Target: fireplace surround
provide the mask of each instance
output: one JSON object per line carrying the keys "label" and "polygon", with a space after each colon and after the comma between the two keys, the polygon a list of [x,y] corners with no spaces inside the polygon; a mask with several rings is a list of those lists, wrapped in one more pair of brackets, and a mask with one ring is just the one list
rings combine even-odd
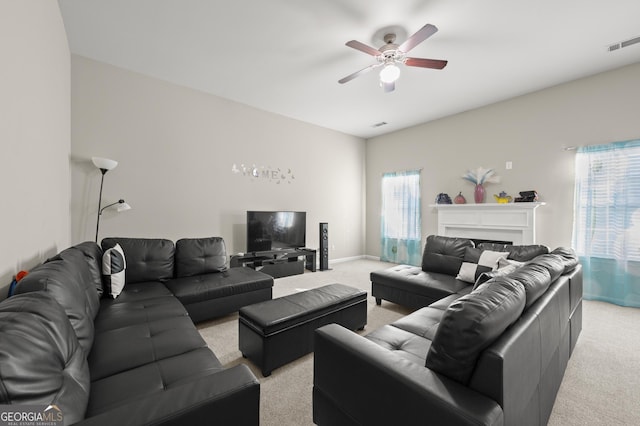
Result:
{"label": "fireplace surround", "polygon": [[438,204],[430,206],[437,209],[438,215],[438,235],[453,237],[459,237],[477,240],[488,240],[507,241],[517,245],[527,245],[536,243],[536,208],[547,204],[543,202],[531,202],[529,203],[514,203],[500,204],[496,203],[476,204]]}

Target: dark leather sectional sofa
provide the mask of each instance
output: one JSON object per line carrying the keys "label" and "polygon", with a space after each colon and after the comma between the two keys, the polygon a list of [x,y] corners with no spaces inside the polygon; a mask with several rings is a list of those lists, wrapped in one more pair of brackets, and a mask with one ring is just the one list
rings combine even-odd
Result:
{"label": "dark leather sectional sofa", "polygon": [[470,240],[431,236],[427,239],[422,267],[398,266],[371,274],[373,294],[380,303],[382,298],[415,307],[416,311],[363,337],[332,323],[316,330],[314,364],[313,419],[319,425],[543,425],[547,423],[569,359],[582,327],[582,270],[572,249],[558,248],[549,253],[544,246],[484,245],[486,250],[510,252],[509,257],[527,261],[509,273],[491,272],[476,284],[461,283],[455,277],[467,250],[474,245]]}
{"label": "dark leather sectional sofa", "polygon": [[219,237],[187,239],[180,239],[174,245],[172,241],[164,239],[120,238],[104,238],[101,245],[104,250],[114,246],[117,242],[122,247],[127,261],[126,280],[127,284],[152,281],[160,281],[184,306],[194,323],[226,315],[238,311],[240,307],[267,300],[272,298],[273,277],[246,267],[229,268],[221,272],[209,266],[209,259],[219,253],[212,253],[213,248]]}
{"label": "dark leather sectional sofa", "polygon": [[[270,299],[273,279],[266,274],[241,268],[220,272],[207,272],[207,253],[202,251],[202,240],[187,240],[174,244],[166,239],[117,239],[123,248],[127,262],[127,281],[123,291],[116,299],[101,297],[103,289],[101,270],[103,250],[94,242],[86,242],[67,249],[32,270],[15,288],[15,295],[0,303],[0,404],[33,404],[56,405],[64,415],[64,424],[113,425],[258,424],[260,384],[245,364],[224,368],[197,331],[192,320],[218,316],[254,301]],[[107,239],[103,243],[112,244],[115,240]]]}
{"label": "dark leather sectional sofa", "polygon": [[[372,286],[372,296],[376,298],[376,303],[380,306],[382,299],[408,307],[420,308],[446,297],[456,294],[461,295],[469,293],[473,287],[468,283],[455,278],[465,257],[466,249],[476,247],[472,240],[464,238],[452,238],[433,235],[427,237],[423,255],[422,266],[399,265],[383,270],[375,271],[370,274]],[[490,243],[480,243],[477,248],[482,249],[509,252],[508,259],[521,262],[528,261],[539,255],[549,253],[548,247],[541,245],[530,245],[518,246]]]}

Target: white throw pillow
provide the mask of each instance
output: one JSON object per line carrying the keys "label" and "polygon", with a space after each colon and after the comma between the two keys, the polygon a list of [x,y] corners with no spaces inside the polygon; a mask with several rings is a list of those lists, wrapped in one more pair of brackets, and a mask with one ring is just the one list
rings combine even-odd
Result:
{"label": "white throw pillow", "polygon": [[498,268],[498,264],[501,259],[506,259],[509,254],[508,252],[499,252],[487,250],[483,250],[480,254],[477,262],[463,262],[457,275],[456,279],[470,283],[475,283],[477,279],[482,273],[494,270]]}
{"label": "white throw pillow", "polygon": [[105,287],[105,292],[113,298],[117,298],[124,288],[125,282],[125,278],[126,262],[123,250],[119,244],[116,244],[115,246],[105,251],[103,257],[103,280]]}
{"label": "white throw pillow", "polygon": [[507,275],[521,267],[526,262],[521,262],[509,259],[503,259],[501,258],[498,262],[498,268],[494,270],[486,272],[481,273],[479,277],[477,278],[473,288],[475,290],[478,286],[491,279],[496,277],[503,276]]}

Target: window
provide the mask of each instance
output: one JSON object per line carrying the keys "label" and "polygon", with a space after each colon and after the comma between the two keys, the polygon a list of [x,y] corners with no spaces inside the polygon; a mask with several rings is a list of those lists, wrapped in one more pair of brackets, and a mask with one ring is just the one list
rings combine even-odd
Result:
{"label": "window", "polygon": [[626,258],[636,261],[640,260],[640,141],[585,147],[579,149],[576,155],[576,177],[574,233],[574,247],[579,255],[599,256],[605,258]]}
{"label": "window", "polygon": [[583,147],[577,151],[575,165],[575,195],[573,245],[583,265],[585,298],[607,301],[625,306],[633,306],[640,307],[640,140]]}
{"label": "window", "polygon": [[419,265],[421,261],[421,209],[420,186],[420,170],[408,171],[383,174],[382,180],[381,242],[381,260],[397,263],[407,263],[413,265]]}

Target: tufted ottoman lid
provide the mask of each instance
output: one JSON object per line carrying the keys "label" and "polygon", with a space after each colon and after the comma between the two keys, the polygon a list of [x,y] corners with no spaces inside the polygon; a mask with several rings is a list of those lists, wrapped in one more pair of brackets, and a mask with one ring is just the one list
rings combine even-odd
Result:
{"label": "tufted ottoman lid", "polygon": [[366,291],[340,284],[332,284],[298,293],[243,307],[239,310],[240,321],[264,335],[271,334],[305,322],[310,321],[327,313],[366,299],[367,295]]}

